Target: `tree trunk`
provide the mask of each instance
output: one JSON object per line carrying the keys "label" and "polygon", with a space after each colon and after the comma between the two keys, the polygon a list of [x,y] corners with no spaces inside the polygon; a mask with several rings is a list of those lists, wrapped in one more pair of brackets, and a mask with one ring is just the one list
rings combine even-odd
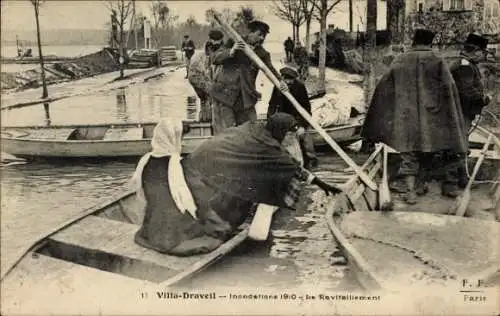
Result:
{"label": "tree trunk", "polygon": [[124,35],[123,26],[124,25],[120,26],[120,41],[119,45],[120,59],[120,77],[118,78],[122,79],[124,76],[124,65],[125,61],[124,46],[124,41],[123,43]]}
{"label": "tree trunk", "polygon": [[370,103],[371,97],[375,88],[374,58],[375,57],[376,41],[377,19],[377,0],[367,0],[367,24],[365,40],[365,70],[364,85],[365,103],[367,107]]}
{"label": "tree trunk", "polygon": [[319,85],[320,83],[319,90],[324,92],[326,89],[325,81],[326,75],[325,71],[326,61],[326,33],[327,21],[327,17],[326,13],[322,13],[320,20],[320,36],[319,59],[319,65],[318,63],[319,71]]}
{"label": "tree trunk", "polygon": [[309,52],[311,51],[310,34],[311,18],[308,18],[306,21],[306,37],[305,41],[306,41],[305,45],[307,52]]}
{"label": "tree trunk", "polygon": [[295,26],[296,30],[296,41],[300,41],[300,26],[298,25]]}
{"label": "tree trunk", "polygon": [[36,22],[37,34],[38,47],[39,59],[41,68],[42,90],[42,99],[48,97],[48,92],[47,88],[45,72],[44,65],[44,60],[42,52],[41,36],[40,32],[39,17],[39,4],[34,4]]}
{"label": "tree trunk", "polygon": [[349,0],[348,4],[349,16],[349,30],[351,34],[353,31],[353,0]]}
{"label": "tree trunk", "polygon": [[295,27],[292,23],[292,31],[293,35],[292,38],[295,43],[296,39]]}

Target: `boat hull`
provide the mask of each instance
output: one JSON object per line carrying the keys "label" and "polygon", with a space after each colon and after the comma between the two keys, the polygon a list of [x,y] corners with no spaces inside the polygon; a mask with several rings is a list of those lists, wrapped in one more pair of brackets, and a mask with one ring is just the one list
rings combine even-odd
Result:
{"label": "boat hull", "polygon": [[[500,229],[500,217],[498,213],[500,190],[498,183],[500,177],[497,158],[500,151],[500,143],[497,138],[485,161],[496,165],[498,169],[489,171],[489,180],[497,183],[478,184],[472,191],[465,218],[448,214],[455,200],[442,197],[439,182],[432,182],[426,195],[418,197],[417,205],[409,205],[403,202],[403,194],[391,193],[393,212],[379,212],[378,192],[370,189],[355,175],[345,184],[343,192],[328,207],[326,218],[331,233],[343,252],[354,275],[362,287],[370,291],[393,291],[406,290],[415,286],[457,286],[457,280],[466,279],[482,280],[488,282],[497,276],[500,271],[499,241],[496,237]],[[377,183],[381,182],[383,168],[382,159],[382,146],[379,146],[361,168]],[[475,139],[483,139],[487,131],[483,130]],[[392,171],[389,167],[389,179]]]}
{"label": "boat hull", "polygon": [[[73,130],[78,130],[77,134],[81,134],[95,139],[66,139],[70,138],[78,138],[69,126],[41,127],[14,127],[2,129],[2,151],[17,157],[31,160],[36,159],[81,158],[134,158],[142,156],[151,150],[150,142],[155,124],[141,124],[141,139],[126,139],[111,140],[101,139],[109,129],[138,129],[137,124],[123,124],[119,126],[104,125],[84,126],[74,126]],[[324,129],[332,139],[342,144],[347,144],[358,141],[362,122],[359,118],[355,118],[345,125],[327,128]],[[187,154],[193,152],[199,145],[212,136],[211,125],[207,123],[194,123],[191,127],[191,131],[183,139],[182,153]],[[323,138],[316,131],[311,131],[315,146],[327,145]],[[58,130],[60,135],[43,135],[43,131],[48,131]],[[46,139],[30,137],[31,133],[37,135]]]}

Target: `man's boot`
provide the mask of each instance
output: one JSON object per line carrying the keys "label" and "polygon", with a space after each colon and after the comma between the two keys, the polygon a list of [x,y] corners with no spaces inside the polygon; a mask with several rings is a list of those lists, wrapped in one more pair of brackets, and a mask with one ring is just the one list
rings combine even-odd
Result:
{"label": "man's boot", "polygon": [[442,195],[447,197],[454,198],[460,195],[461,191],[459,187],[459,177],[458,177],[460,165],[460,161],[456,155],[450,156],[446,164],[445,169],[444,179],[441,187],[441,191]]}
{"label": "man's boot", "polygon": [[417,203],[417,199],[416,188],[415,189],[416,183],[416,177],[414,176],[406,176],[405,180],[407,185],[408,190],[404,197],[404,201],[408,204],[412,205]]}

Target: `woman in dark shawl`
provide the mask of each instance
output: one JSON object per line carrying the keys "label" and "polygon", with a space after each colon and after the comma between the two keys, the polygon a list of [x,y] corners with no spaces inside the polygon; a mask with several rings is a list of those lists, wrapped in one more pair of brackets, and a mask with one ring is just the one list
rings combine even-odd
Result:
{"label": "woman in dark shawl", "polygon": [[[299,126],[294,117],[285,113],[275,113],[266,122],[258,121],[250,121],[240,126],[229,128],[222,133],[205,142],[186,158],[185,167],[196,171],[201,179],[209,186],[214,188],[227,199],[244,201],[250,205],[254,203],[263,203],[276,206],[292,208],[298,197],[298,192],[301,188],[300,182],[314,183],[327,192],[338,193],[340,190],[325,183],[303,168],[298,161],[293,158],[281,144],[288,139],[296,137],[296,132]],[[216,201],[220,200],[217,195],[213,200],[212,207],[223,219],[230,217],[233,210],[220,207]]]}
{"label": "woman in dark shawl", "polygon": [[[146,210],[142,226],[136,235],[136,243],[161,252],[180,256],[191,255],[213,251],[225,241],[233,230],[243,223],[254,204],[262,203],[282,207],[292,208],[298,198],[298,193],[303,182],[316,184],[326,192],[338,193],[340,190],[320,180],[305,169],[281,145],[282,141],[295,135],[299,123],[289,114],[277,113],[269,118],[267,122],[251,121],[237,127],[230,128],[221,134],[206,141],[187,157],[179,158],[181,134],[177,132],[176,136],[172,136],[172,128],[168,128],[169,124],[163,121],[156,127],[152,142],[153,152],[142,159],[136,171],[136,179],[141,179],[138,187],[138,193],[144,192],[146,203]],[[159,136],[170,133],[169,137]],[[158,143],[159,138],[164,140]]]}

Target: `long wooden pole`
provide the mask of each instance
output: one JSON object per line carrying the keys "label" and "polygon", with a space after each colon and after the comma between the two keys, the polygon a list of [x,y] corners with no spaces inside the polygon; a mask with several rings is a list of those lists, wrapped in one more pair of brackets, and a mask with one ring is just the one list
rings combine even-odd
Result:
{"label": "long wooden pole", "polygon": [[[302,107],[289,91],[283,93],[293,105],[296,109],[306,120],[325,140],[336,152],[356,173],[365,184],[373,190],[377,190],[377,185],[343,150],[326,132],[319,124],[315,122],[309,114]],[[244,51],[247,55],[264,73],[268,78],[276,87],[280,87],[280,82],[256,54],[248,45],[245,45]],[[221,26],[227,34],[229,36],[236,41],[241,41],[245,43],[243,39],[238,32],[237,32],[229,25],[222,20],[218,13],[214,14],[215,19]]]}

